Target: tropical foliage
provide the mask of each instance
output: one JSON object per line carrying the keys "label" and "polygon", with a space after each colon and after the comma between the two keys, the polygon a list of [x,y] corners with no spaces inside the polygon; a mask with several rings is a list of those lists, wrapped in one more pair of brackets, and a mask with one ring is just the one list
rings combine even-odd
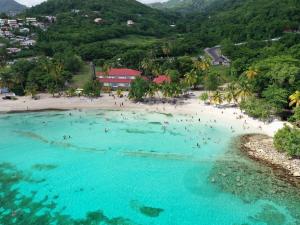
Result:
{"label": "tropical foliage", "polygon": [[279,130],[276,134],[274,138],[274,144],[277,149],[277,150],[285,152],[291,156],[294,156],[299,157],[300,155],[300,132],[299,128],[294,128],[287,126],[285,126],[285,127]]}

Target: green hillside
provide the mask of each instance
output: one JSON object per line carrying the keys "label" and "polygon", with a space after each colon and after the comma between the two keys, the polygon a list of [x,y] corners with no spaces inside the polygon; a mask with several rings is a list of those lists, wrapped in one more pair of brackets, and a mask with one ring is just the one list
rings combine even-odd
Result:
{"label": "green hillside", "polygon": [[218,1],[211,4],[206,10],[206,12],[190,14],[184,18],[179,26],[182,32],[188,32],[187,38],[190,40],[196,41],[197,44],[202,45],[204,44],[208,46],[218,44],[225,39],[229,39],[235,42],[242,42],[249,39],[262,40],[281,36],[285,30],[297,30],[300,26],[300,1],[294,0],[229,0],[225,1]]}
{"label": "green hillside", "polygon": [[26,9],[26,6],[23,5],[13,0],[0,0],[0,13],[16,12],[20,12]]}
{"label": "green hillside", "polygon": [[[76,51],[84,60],[101,59],[110,59],[128,51],[133,51],[135,46],[140,52],[145,52],[153,47],[146,45],[140,45],[140,38],[134,38],[129,40],[132,44],[128,45],[128,37],[141,37],[145,36],[149,39],[160,39],[175,34],[176,30],[169,26],[178,19],[174,15],[157,10],[133,0],[88,0],[84,1],[78,0],[50,0],[28,10],[27,15],[57,15],[57,22],[54,24],[45,32],[40,33],[38,46],[40,51],[46,53],[46,55],[51,56],[55,53],[64,51],[66,49],[71,49]],[[128,20],[132,20],[134,24],[130,26],[126,25]],[[95,23],[96,18],[102,18],[102,23]]]}
{"label": "green hillside", "polygon": [[169,0],[169,1],[161,3],[155,3],[151,4],[150,3],[151,7],[163,10],[169,10],[181,12],[186,13],[198,12],[205,11],[207,7],[208,7],[214,2],[218,0]]}

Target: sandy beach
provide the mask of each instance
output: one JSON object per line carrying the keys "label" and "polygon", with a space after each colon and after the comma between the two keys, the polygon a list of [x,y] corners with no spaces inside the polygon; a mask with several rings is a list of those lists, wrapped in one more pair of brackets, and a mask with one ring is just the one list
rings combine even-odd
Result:
{"label": "sandy beach", "polygon": [[153,104],[147,103],[136,103],[131,101],[126,97],[121,98],[110,96],[107,94],[102,94],[102,97],[96,99],[92,99],[84,97],[65,97],[55,98],[48,94],[39,94],[40,100],[35,100],[28,96],[21,97],[17,97],[17,100],[4,100],[0,97],[0,113],[14,112],[47,110],[60,109],[64,110],[81,109],[105,109],[143,111],[149,112],[153,111],[165,113],[180,114],[209,118],[213,120],[221,120],[229,127],[244,129],[245,133],[258,133],[265,134],[272,137],[276,132],[276,131],[284,126],[284,122],[279,121],[275,121],[271,123],[266,123],[252,118],[246,115],[237,107],[218,107],[206,104],[198,99],[198,97],[202,92],[193,92],[192,97],[188,99],[178,99],[176,104],[164,103],[161,102]]}

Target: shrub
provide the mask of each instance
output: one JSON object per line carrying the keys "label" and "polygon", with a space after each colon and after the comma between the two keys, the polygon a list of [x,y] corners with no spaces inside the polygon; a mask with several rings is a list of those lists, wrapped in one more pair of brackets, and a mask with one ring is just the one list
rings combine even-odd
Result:
{"label": "shrub", "polygon": [[97,80],[91,80],[93,81],[88,81],[84,86],[84,93],[86,96],[93,97],[100,97],[101,91],[101,83]]}
{"label": "shrub", "polygon": [[292,128],[288,126],[285,126],[285,127],[281,129],[275,134],[274,141],[275,148],[279,151],[282,151],[287,153],[291,156],[300,157],[300,130],[297,128]]}
{"label": "shrub", "polygon": [[294,123],[298,126],[300,126],[300,107],[296,107],[294,110],[294,114],[289,118],[289,122],[293,122]]}
{"label": "shrub", "polygon": [[137,101],[142,101],[143,99],[143,97],[145,97],[149,89],[149,81],[148,81],[141,77],[138,77],[132,82],[130,91],[129,92],[129,98],[134,100]]}
{"label": "shrub", "polygon": [[209,97],[208,93],[206,92],[202,93],[199,97],[199,99],[205,102],[208,101]]}
{"label": "shrub", "polygon": [[243,100],[240,104],[240,108],[245,111],[245,113],[255,118],[257,118],[265,120],[269,119],[271,115],[273,110],[269,103],[263,99],[258,99],[254,97],[253,97]]}

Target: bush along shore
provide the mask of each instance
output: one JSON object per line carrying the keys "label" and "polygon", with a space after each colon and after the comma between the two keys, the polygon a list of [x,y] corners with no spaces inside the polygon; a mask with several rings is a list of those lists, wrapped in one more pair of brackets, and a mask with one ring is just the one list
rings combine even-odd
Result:
{"label": "bush along shore", "polygon": [[265,135],[259,134],[248,134],[241,136],[241,140],[240,144],[241,146],[241,150],[246,153],[249,157],[253,159],[261,162],[270,166],[274,169],[277,170],[279,175],[283,175],[286,180],[293,182],[300,182],[300,158],[294,158],[289,155],[285,152],[281,152],[276,149],[274,145],[273,138]]}

